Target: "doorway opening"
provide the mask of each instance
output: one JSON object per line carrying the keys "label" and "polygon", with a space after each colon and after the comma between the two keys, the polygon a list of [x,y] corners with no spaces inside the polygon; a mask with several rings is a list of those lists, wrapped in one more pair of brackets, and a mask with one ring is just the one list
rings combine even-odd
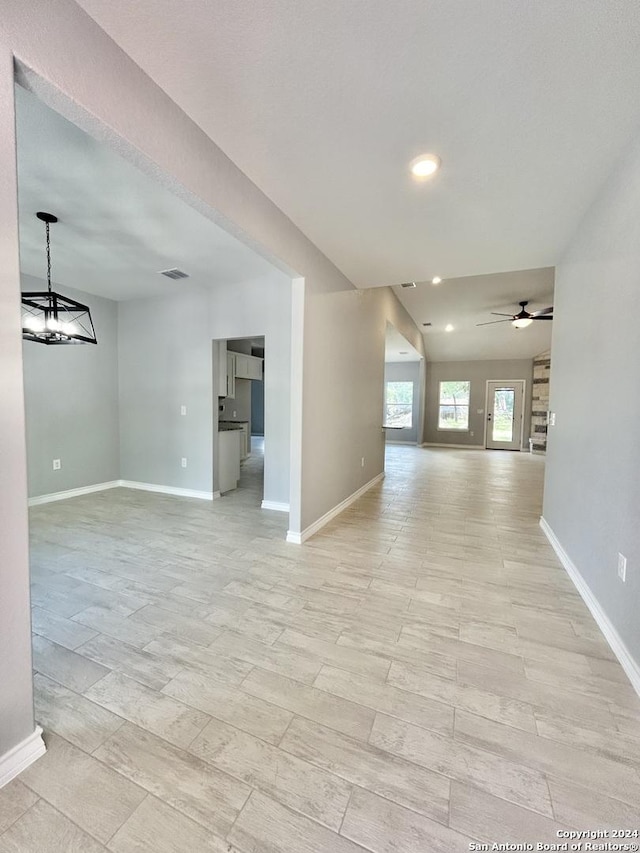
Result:
{"label": "doorway opening", "polygon": [[386,444],[420,444],[422,440],[424,410],[422,390],[424,386],[424,358],[406,338],[388,322],[385,337],[384,389],[382,421]]}
{"label": "doorway opening", "polygon": [[525,380],[511,380],[505,381],[487,380],[486,407],[485,446],[487,449],[522,450],[524,420]]}
{"label": "doorway opening", "polygon": [[241,489],[243,500],[260,505],[264,498],[265,410],[264,375],[265,349],[265,336],[258,337],[214,340],[213,345],[214,368],[213,372],[214,382],[213,396],[215,409],[213,420],[213,445],[214,479],[217,475],[217,491],[222,495],[228,496]]}

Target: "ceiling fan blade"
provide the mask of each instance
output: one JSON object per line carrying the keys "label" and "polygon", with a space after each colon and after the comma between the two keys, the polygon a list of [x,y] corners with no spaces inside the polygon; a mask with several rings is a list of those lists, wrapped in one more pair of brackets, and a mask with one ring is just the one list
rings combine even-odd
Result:
{"label": "ceiling fan blade", "polygon": [[531,314],[531,317],[535,318],[541,315],[551,314],[553,311],[553,306],[551,306],[547,308],[542,310],[537,311]]}
{"label": "ceiling fan blade", "polygon": [[508,317],[512,318],[516,315],[507,314],[505,313],[495,312],[491,312],[490,311],[491,315],[497,316]]}
{"label": "ceiling fan blade", "polygon": [[512,322],[511,314],[510,316],[509,314],[509,319],[503,320],[485,322],[485,323],[476,324],[477,328],[479,326],[490,325],[500,323],[508,322]]}
{"label": "ceiling fan blade", "polygon": [[541,320],[553,320],[553,315],[544,315],[540,316],[532,315],[530,319],[538,321]]}

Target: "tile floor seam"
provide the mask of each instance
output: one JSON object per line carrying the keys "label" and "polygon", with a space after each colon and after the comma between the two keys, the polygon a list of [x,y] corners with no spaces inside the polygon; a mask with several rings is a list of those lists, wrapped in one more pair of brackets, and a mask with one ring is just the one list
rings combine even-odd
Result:
{"label": "tile floor seam", "polygon": [[16,817],[6,826],[4,828],[2,832],[0,832],[0,838],[15,824],[21,820],[25,815],[33,809],[42,798],[42,797],[30,788],[26,783],[22,782],[28,789],[36,798],[35,802],[32,803],[26,810]]}

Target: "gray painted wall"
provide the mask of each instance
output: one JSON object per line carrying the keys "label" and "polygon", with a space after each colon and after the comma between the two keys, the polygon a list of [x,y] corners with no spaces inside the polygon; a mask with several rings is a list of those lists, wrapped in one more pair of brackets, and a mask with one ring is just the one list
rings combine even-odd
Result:
{"label": "gray painted wall", "polygon": [[[486,415],[486,380],[526,380],[524,420],[523,448],[528,449],[531,417],[531,396],[533,369],[531,360],[488,360],[468,362],[428,362],[427,367],[425,428],[424,441],[428,443],[469,445],[483,446]],[[469,432],[464,432],[453,430],[438,430],[439,382],[449,380],[471,380]]]}
{"label": "gray painted wall", "polygon": [[[389,287],[364,291],[322,292],[319,288],[307,286],[305,290],[304,354],[302,395],[303,405],[302,457],[303,461],[302,495],[303,499],[301,526],[303,530],[384,470],[385,437],[382,428],[382,413],[386,327],[389,322],[424,356],[423,336]],[[267,341],[266,355],[271,358]]]}
{"label": "gray painted wall", "polygon": [[[593,204],[557,270],[552,345],[553,362],[550,387],[550,410],[556,412],[556,425],[548,430],[544,507],[543,515],[640,667],[640,442],[637,429],[640,422],[640,332],[637,321],[640,314],[640,140],[636,140]],[[618,580],[616,571],[618,551],[628,557],[626,584]]]}
{"label": "gray painted wall", "polygon": [[[173,297],[151,300],[133,300],[119,303],[120,421],[121,475],[123,479],[208,492],[218,489],[215,466],[217,437],[216,431],[218,399],[213,396],[212,341],[219,338],[265,336],[269,358],[265,372],[265,500],[288,503],[290,462],[291,280],[275,270],[272,276],[243,284],[209,289],[194,286]],[[180,466],[181,457],[187,457],[187,469]],[[187,416],[179,414],[182,405],[187,406]]]}
{"label": "gray painted wall", "polygon": [[[98,341],[98,346],[88,345],[49,347],[28,341],[23,343],[29,493],[30,497],[116,480],[119,476],[118,371],[117,342],[117,303],[60,285],[60,292],[90,306]],[[29,276],[22,276],[23,290],[46,290],[46,282]],[[61,459],[61,470],[54,471],[52,465],[53,458]]]}
{"label": "gray painted wall", "polygon": [[251,381],[251,433],[254,435],[264,435],[264,381]]}
{"label": "gray painted wall", "polygon": [[418,443],[418,435],[422,389],[420,385],[420,362],[396,362],[394,363],[385,363],[384,378],[385,384],[389,381],[411,381],[414,387],[413,400],[412,427],[399,430],[388,430],[385,434],[387,442],[400,443]]}

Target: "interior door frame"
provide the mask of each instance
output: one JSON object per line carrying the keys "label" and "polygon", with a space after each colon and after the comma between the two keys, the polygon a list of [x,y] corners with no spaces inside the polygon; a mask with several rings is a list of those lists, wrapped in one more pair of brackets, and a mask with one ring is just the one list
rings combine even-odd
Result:
{"label": "interior door frame", "polygon": [[490,383],[503,383],[507,386],[510,384],[522,384],[522,415],[521,419],[519,447],[510,449],[522,452],[523,446],[526,395],[527,379],[508,379],[502,380],[490,379],[486,380],[485,395],[484,426],[484,432],[483,447],[485,450],[494,448],[487,448],[488,425],[488,421],[487,417],[489,405],[489,387]]}

